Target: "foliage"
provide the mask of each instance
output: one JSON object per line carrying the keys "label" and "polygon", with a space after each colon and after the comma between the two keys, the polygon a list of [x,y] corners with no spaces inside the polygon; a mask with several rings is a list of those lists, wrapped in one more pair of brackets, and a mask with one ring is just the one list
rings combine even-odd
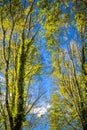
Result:
{"label": "foliage", "polygon": [[64,97],[60,95],[56,92],[54,92],[53,96],[52,94],[51,107],[49,111],[50,121],[50,129],[55,130],[64,130],[62,129],[69,130],[76,129],[78,130],[79,127],[79,130],[81,126],[80,125],[78,121],[78,117],[75,112],[75,107],[74,109],[73,105],[69,99],[67,99]]}

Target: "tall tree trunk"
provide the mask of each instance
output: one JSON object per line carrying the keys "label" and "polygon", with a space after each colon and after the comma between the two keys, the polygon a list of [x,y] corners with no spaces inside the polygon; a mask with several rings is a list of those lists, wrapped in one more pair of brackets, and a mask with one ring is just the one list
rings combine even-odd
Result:
{"label": "tall tree trunk", "polygon": [[24,94],[24,72],[25,74],[24,68],[26,59],[24,49],[24,45],[23,43],[20,49],[20,53],[18,58],[19,58],[18,62],[18,66],[17,79],[16,94],[15,102],[16,114],[14,121],[14,126],[13,130],[21,130],[22,129],[22,125],[24,118],[24,96],[23,98]]}
{"label": "tall tree trunk", "polygon": [[9,66],[9,62],[7,60],[6,65],[5,75],[6,83],[6,98],[5,96],[6,107],[9,119],[10,127],[11,128],[13,128],[13,121],[12,114],[10,110],[8,97],[9,95],[9,90],[8,77],[8,72]]}
{"label": "tall tree trunk", "polygon": [[87,122],[83,124],[82,127],[83,130],[87,130]]}

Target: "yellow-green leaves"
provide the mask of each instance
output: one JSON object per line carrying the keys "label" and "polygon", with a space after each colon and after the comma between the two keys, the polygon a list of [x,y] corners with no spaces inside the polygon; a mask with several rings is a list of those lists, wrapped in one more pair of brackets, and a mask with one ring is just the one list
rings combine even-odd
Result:
{"label": "yellow-green leaves", "polygon": [[3,20],[3,23],[2,23],[5,30],[10,29],[12,25],[12,21],[10,19],[6,18],[7,19]]}
{"label": "yellow-green leaves", "polygon": [[45,29],[47,30],[46,36],[48,37],[52,36],[50,35],[52,34],[58,30],[58,29],[57,25],[53,22],[49,22],[49,23],[45,25]]}
{"label": "yellow-green leaves", "polygon": [[78,29],[81,33],[82,30],[83,32],[86,26],[87,26],[87,22],[85,14],[79,12],[79,13],[76,14],[76,17]]}

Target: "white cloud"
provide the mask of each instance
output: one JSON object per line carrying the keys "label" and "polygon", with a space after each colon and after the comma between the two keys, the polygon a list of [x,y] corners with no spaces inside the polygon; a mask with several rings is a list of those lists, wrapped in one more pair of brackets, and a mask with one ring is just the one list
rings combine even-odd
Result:
{"label": "white cloud", "polygon": [[4,78],[0,75],[0,82],[4,82]]}
{"label": "white cloud", "polygon": [[50,104],[45,104],[44,106],[33,108],[31,112],[32,113],[37,115],[37,117],[41,117],[41,116],[46,114],[48,110],[51,106]]}

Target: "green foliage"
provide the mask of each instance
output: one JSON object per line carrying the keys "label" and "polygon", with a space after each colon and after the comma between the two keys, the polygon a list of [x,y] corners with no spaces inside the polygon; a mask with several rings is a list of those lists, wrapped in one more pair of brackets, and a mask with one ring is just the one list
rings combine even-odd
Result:
{"label": "green foliage", "polygon": [[75,112],[75,109],[73,105],[69,99],[67,99],[64,97],[55,92],[54,93],[52,96],[51,105],[50,111],[49,109],[50,123],[50,129],[55,130],[63,130],[61,129],[70,130],[74,129],[79,130],[77,129],[81,127],[79,123],[78,122],[78,117]]}

